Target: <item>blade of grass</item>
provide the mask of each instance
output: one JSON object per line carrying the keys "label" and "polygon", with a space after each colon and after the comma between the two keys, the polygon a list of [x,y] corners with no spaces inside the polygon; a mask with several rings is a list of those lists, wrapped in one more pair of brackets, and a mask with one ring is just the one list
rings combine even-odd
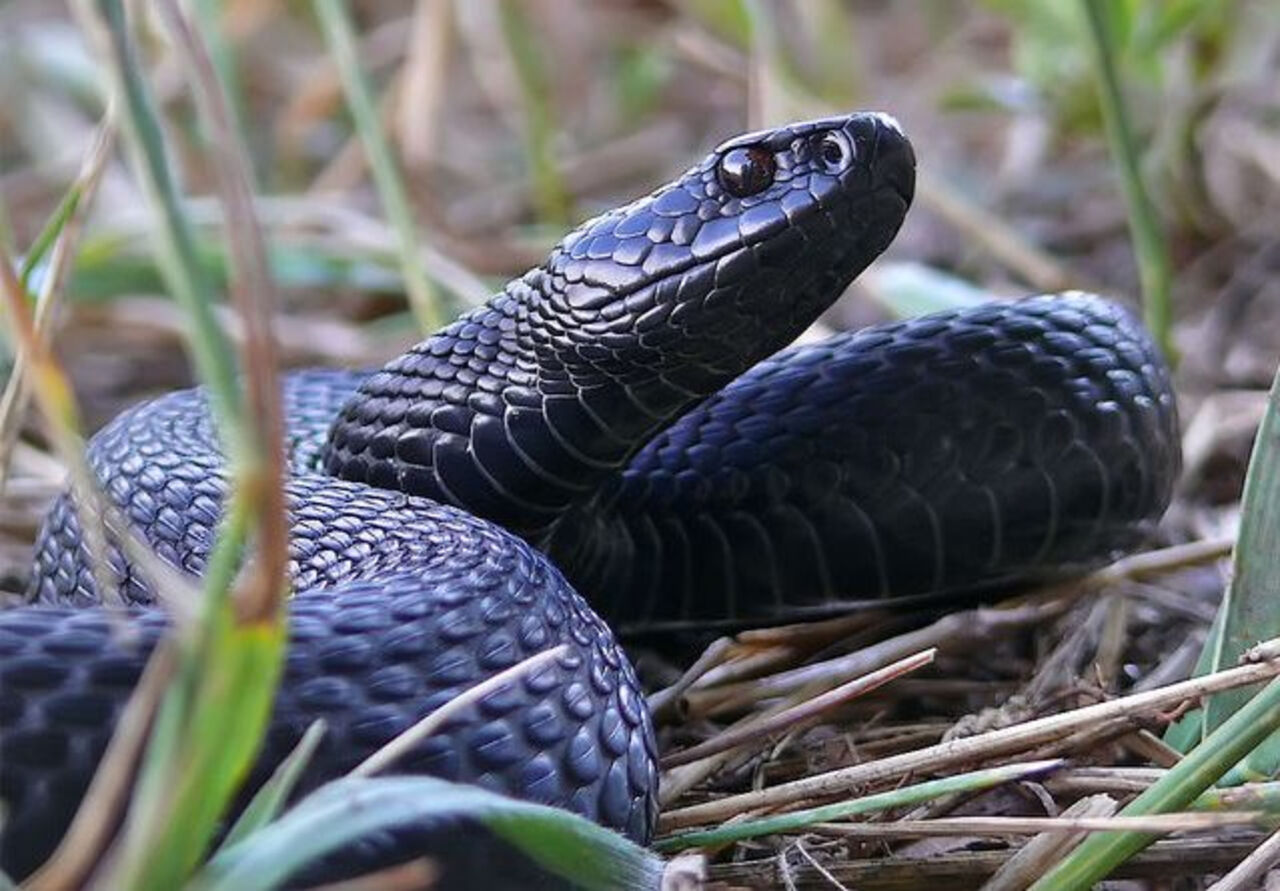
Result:
{"label": "blade of grass", "polygon": [[326,728],[323,719],[317,719],[309,727],[293,750],[277,767],[270,778],[262,785],[228,832],[218,850],[224,850],[251,836],[255,832],[275,819],[293,790],[323,737]]}
{"label": "blade of grass", "polygon": [[[177,639],[181,642],[178,676],[166,694],[109,878],[103,880],[113,887],[178,887],[205,851],[224,810],[251,765],[263,733],[283,659],[285,632],[279,607],[284,590],[283,579],[270,576],[285,560],[269,525],[280,518],[257,522],[278,499],[267,492],[277,459],[260,451],[270,441],[269,454],[278,451],[273,402],[260,403],[257,393],[274,393],[269,377],[270,339],[249,311],[245,328],[256,331],[248,360],[254,416],[246,419],[227,340],[215,320],[212,285],[199,264],[190,227],[168,165],[159,119],[129,31],[121,0],[98,0],[80,7],[82,21],[100,44],[121,109],[131,157],[158,222],[156,241],[159,262],[170,290],[191,318],[190,344],[232,469],[233,481],[223,529],[209,559],[200,622]],[[226,205],[229,228],[244,226],[250,239],[258,233],[247,202],[236,197],[248,188],[225,181],[239,156],[233,148],[220,153],[220,193]],[[231,583],[245,543],[255,524],[265,528],[263,552],[251,577],[253,597],[231,600]],[[256,258],[240,238],[231,239],[238,272],[259,268]],[[218,92],[198,65],[194,76],[203,113],[209,115],[209,96]],[[215,138],[230,139],[221,120],[213,118]]]}
{"label": "blade of grass", "polygon": [[1118,47],[1115,35],[1115,17],[1122,14],[1124,5],[1108,0],[1081,0],[1087,20],[1097,75],[1100,105],[1111,153],[1118,167],[1143,291],[1144,320],[1164,353],[1172,362],[1177,359],[1172,337],[1172,315],[1171,274],[1168,246],[1153,204],[1141,174],[1137,152],[1121,87],[1116,58]]}
{"label": "blade of grass", "polygon": [[[1219,727],[1159,780],[1120,811],[1119,817],[1167,813],[1183,810],[1269,735],[1280,729],[1280,679],[1275,679]],[[1035,891],[1062,891],[1088,888],[1156,839],[1154,834],[1138,832],[1108,832],[1090,837],[1034,885]]]}
{"label": "blade of grass", "polygon": [[1007,783],[1037,778],[1046,775],[1065,763],[1062,759],[1052,759],[1004,766],[969,772],[822,806],[799,810],[775,816],[727,824],[714,829],[683,833],[659,840],[653,847],[660,852],[673,852],[692,847],[713,847],[760,836],[799,831],[816,823],[847,819],[852,816],[916,805],[951,794],[979,792]]}
{"label": "blade of grass", "polygon": [[[74,262],[72,246],[78,244],[85,206],[95,194],[115,139],[114,113],[109,109],[75,180],[39,234],[23,262],[18,281],[22,291],[30,293],[32,273],[52,251],[35,302],[34,331],[43,343],[47,341],[49,321],[63,294],[63,287]],[[0,491],[6,485],[10,454],[18,438],[20,420],[27,408],[29,392],[26,368],[18,349],[18,358],[0,399]]]}
{"label": "blade of grass", "polygon": [[539,44],[539,39],[522,4],[511,0],[499,0],[499,16],[503,38],[512,61],[521,93],[521,108],[525,123],[525,152],[530,166],[535,200],[541,221],[559,226],[568,225],[571,213],[570,197],[556,161],[554,100],[549,89],[547,65]]}
{"label": "blade of grass", "polygon": [[[19,279],[24,289],[31,291],[31,277],[51,249],[55,241],[78,209],[83,193],[83,186],[79,182],[65,193],[50,217],[40,231],[23,259]],[[113,127],[108,124],[103,124],[94,140],[103,145],[102,153],[109,149],[114,137]],[[90,157],[94,157],[99,151],[91,150]],[[84,179],[84,170],[78,180]]]}
{"label": "blade of grass", "polygon": [[275,887],[305,865],[372,832],[414,821],[466,818],[479,822],[547,869],[590,889],[628,889],[655,888],[662,869],[658,857],[620,836],[568,811],[512,799],[473,786],[456,784],[429,777],[345,778],[325,785],[250,838],[214,857],[188,888],[192,891],[240,891]]}
{"label": "blade of grass", "polygon": [[[1186,753],[1200,743],[1206,735],[1204,708],[1197,708],[1189,711],[1169,727],[1163,737],[1166,744],[1179,752]],[[1225,605],[1230,598],[1231,584],[1229,580],[1223,600],[1212,622],[1203,646],[1192,673],[1192,677],[1200,677],[1215,670],[1215,654],[1222,651],[1221,640],[1225,615]]]}
{"label": "blade of grass", "polygon": [[359,63],[353,29],[343,0],[316,0],[315,9],[341,79],[348,106],[365,151],[380,200],[398,236],[400,266],[411,307],[420,327],[428,333],[444,326],[445,321],[435,289],[425,275],[418,259],[417,249],[418,237],[404,186],[376,112],[369,87]]}
{"label": "blade of grass", "polygon": [[104,43],[101,56],[107,60],[114,94],[120,101],[121,118],[127,138],[125,142],[150,204],[157,216],[153,242],[159,264],[170,292],[192,318],[188,343],[199,376],[209,391],[210,403],[229,454],[234,457],[241,451],[240,421],[242,407],[232,354],[224,335],[213,316],[214,293],[198,259],[190,224],[185,216],[164,145],[160,123],[136,53],[128,35],[123,4],[120,0],[78,0],[77,7],[87,28]]}
{"label": "blade of grass", "polygon": [[[46,417],[56,449],[71,471],[73,492],[82,517],[82,530],[98,576],[103,575],[96,556],[105,554],[105,535],[102,528],[104,510],[83,510],[100,500],[95,480],[85,458],[83,438],[80,433],[79,412],[69,380],[44,341],[38,336],[29,306],[16,275],[14,262],[8,255],[0,251],[0,289],[14,331],[29,365],[32,387]],[[171,653],[156,656],[149,665],[144,678],[127,707],[124,735],[114,738],[65,839],[49,863],[41,871],[46,887],[61,888],[76,884],[58,884],[60,876],[83,876],[92,870],[94,858],[113,833],[126,779],[133,774],[136,758],[161,693],[160,683],[172,675]],[[53,248],[56,257],[70,254],[70,229],[66,227]],[[56,282],[61,263],[57,262],[49,280]],[[107,583],[99,578],[96,583],[102,587]]]}
{"label": "blade of grass", "polygon": [[[1253,448],[1243,487],[1240,526],[1228,585],[1196,668],[1197,674],[1237,662],[1260,637],[1267,639],[1280,634],[1280,601],[1274,594],[1280,587],[1280,368],[1273,380]],[[1168,733],[1170,743],[1187,748],[1217,729],[1244,705],[1251,691],[1224,691],[1209,698],[1203,710],[1189,714]],[[1226,779],[1228,783],[1274,776],[1280,769],[1280,735],[1256,747]]]}
{"label": "blade of grass", "polygon": [[[19,359],[14,369],[16,403],[23,387],[22,379],[29,380],[47,420],[54,449],[69,470],[74,507],[88,552],[93,555],[105,555],[107,551],[103,512],[94,508],[99,500],[96,481],[86,459],[80,412],[69,378],[37,329],[29,295],[19,281],[13,259],[7,252],[0,251],[0,289],[9,324],[4,329],[12,339],[14,355]],[[55,245],[55,253],[60,254],[58,268],[52,270],[46,283],[52,301],[67,267],[66,259],[72,251],[71,243],[78,227],[71,226],[75,213],[64,218],[63,236]],[[108,604],[117,602],[118,594],[103,566],[94,560],[91,570],[95,584]]]}
{"label": "blade of grass", "polygon": [[236,623],[229,603],[202,622],[202,641],[198,659],[185,652],[177,681],[168,691],[120,844],[120,856],[106,886],[116,888],[179,888],[206,850],[224,812],[240,786],[258,750],[277,683],[284,643],[282,627],[264,622]]}
{"label": "blade of grass", "polygon": [[201,116],[208,122],[213,138],[211,147],[226,224],[223,229],[230,244],[231,296],[245,327],[244,362],[250,419],[243,432],[253,440],[235,467],[237,496],[258,507],[258,557],[252,575],[244,580],[237,600],[244,619],[277,622],[287,584],[288,540],[283,484],[284,477],[283,454],[284,425],[276,376],[277,350],[271,326],[278,301],[269,268],[264,237],[255,213],[249,178],[250,165],[234,126],[231,109],[219,85],[219,80],[207,47],[186,21],[175,0],[165,0],[159,5],[166,23],[184,49]]}

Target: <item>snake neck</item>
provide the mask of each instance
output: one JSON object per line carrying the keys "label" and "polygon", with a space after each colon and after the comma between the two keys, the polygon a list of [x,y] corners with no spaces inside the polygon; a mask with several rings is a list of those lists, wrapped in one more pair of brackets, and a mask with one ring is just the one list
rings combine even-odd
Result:
{"label": "snake neck", "polygon": [[893,238],[910,202],[914,179],[914,154],[895,122],[879,115],[855,114],[745,135],[722,145],[685,174],[650,195],[581,224],[553,249],[544,264],[513,282],[486,304],[373,374],[341,412],[330,433],[323,460],[328,474],[451,504],[516,532],[540,547],[568,509],[587,504],[635,452],[682,413],[797,336]]}
{"label": "snake neck", "polygon": [[509,284],[502,293],[372,374],[340,413],[329,434],[322,462],[331,475],[459,506],[539,543],[569,506],[585,501],[649,439],[738,372],[686,364],[676,373],[662,367],[657,350],[648,358],[631,343],[624,357],[620,342],[611,350],[607,333],[594,332],[588,341],[579,328],[562,324],[563,308],[553,306],[546,271],[538,269]]}

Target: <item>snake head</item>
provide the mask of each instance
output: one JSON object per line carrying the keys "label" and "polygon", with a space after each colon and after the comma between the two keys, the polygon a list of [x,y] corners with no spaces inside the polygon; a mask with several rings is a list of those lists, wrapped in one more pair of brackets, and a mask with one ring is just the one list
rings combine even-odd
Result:
{"label": "snake head", "polygon": [[848,284],[889,244],[902,223],[914,191],[915,158],[909,142],[894,119],[874,112],[804,122],[742,135],[725,142],[678,179],[639,200],[586,223],[563,240],[539,272],[539,289],[547,299],[541,314],[555,330],[561,359],[586,371],[635,380],[637,375],[655,375],[692,393],[708,393],[793,339],[839,296]]}
{"label": "snake head", "polygon": [[913,192],[915,156],[897,124],[883,115],[859,114],[793,125],[739,137],[723,144],[678,179],[637,201],[585,223],[554,249],[544,264],[506,286],[500,294],[368,378],[334,423],[323,461],[330,474],[464,507],[540,543],[572,504],[582,502],[650,438],[695,404],[794,338],[840,295],[848,283],[888,245],[902,222]]}

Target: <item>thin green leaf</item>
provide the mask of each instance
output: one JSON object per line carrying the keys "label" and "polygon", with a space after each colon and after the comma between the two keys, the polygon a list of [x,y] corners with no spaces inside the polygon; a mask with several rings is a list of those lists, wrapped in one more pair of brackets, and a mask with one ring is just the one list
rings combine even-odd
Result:
{"label": "thin green leaf", "polygon": [[170,687],[159,718],[169,721],[166,734],[157,733],[149,747],[146,770],[127,824],[119,870],[111,878],[118,888],[178,888],[204,854],[228,803],[239,789],[256,753],[269,715],[282,662],[285,634],[281,623],[237,623],[232,602],[223,600],[217,614],[205,620],[208,648],[199,660],[187,658],[180,682]]}
{"label": "thin green leaf", "polygon": [[126,143],[157,219],[153,244],[169,290],[191,318],[190,349],[201,378],[207,389],[221,435],[231,455],[239,449],[241,403],[232,351],[213,314],[214,289],[198,261],[194,238],[170,168],[159,117],[129,32],[122,0],[92,0],[93,7],[107,26],[107,58],[115,94],[121,98],[121,120],[128,136]]}
{"label": "thin green leaf", "polygon": [[522,3],[509,0],[500,0],[499,10],[503,36],[516,72],[522,98],[521,109],[525,119],[525,153],[529,160],[534,196],[541,219],[560,227],[569,224],[571,215],[571,201],[557,162],[555,116],[555,100],[549,88],[548,66],[539,46],[539,40]]}
{"label": "thin green leaf", "polygon": [[[1212,664],[1216,666],[1235,664],[1243,653],[1259,641],[1280,635],[1280,600],[1275,596],[1280,587],[1280,375],[1278,371],[1273,383],[1255,441],[1243,489],[1240,528],[1233,558],[1233,573],[1220,608],[1223,614],[1222,632],[1213,642]],[[1206,709],[1206,729],[1211,732],[1241,707],[1253,691],[1243,690],[1211,697]]]}
{"label": "thin green leaf", "polygon": [[216,320],[212,280],[201,267],[191,225],[170,170],[156,105],[137,55],[122,0],[84,0],[85,19],[94,36],[100,37],[135,167],[156,220],[154,244],[167,287],[188,314],[191,351],[208,395],[234,478],[223,529],[208,560],[199,622],[180,627],[180,666],[161,707],[111,873],[103,881],[116,888],[178,888],[204,855],[224,812],[248,772],[264,732],[282,663],[286,634],[278,609],[254,610],[252,620],[241,617],[229,596],[248,534],[263,510],[259,428],[261,409],[246,419],[233,354]]}
{"label": "thin green leaf", "polygon": [[[1276,373],[1255,441],[1243,488],[1241,523],[1233,559],[1231,577],[1195,672],[1200,674],[1237,663],[1244,653],[1261,639],[1280,637],[1280,601],[1274,594],[1280,587],[1280,370]],[[1226,691],[1210,697],[1204,710],[1187,716],[1167,735],[1171,744],[1182,747],[1216,730],[1245,704],[1252,690],[1248,688],[1238,691]],[[1280,769],[1280,736],[1262,743],[1225,781],[1231,783],[1274,776]]]}
{"label": "thin green leaf", "polygon": [[76,184],[64,194],[54,211],[34,240],[30,249],[22,261],[19,280],[25,290],[29,292],[33,291],[31,277],[48,253],[79,205],[82,195],[80,187]]}
{"label": "thin green leaf", "polygon": [[315,8],[339,74],[356,129],[367,157],[379,197],[398,237],[400,266],[411,306],[422,330],[432,332],[443,326],[445,319],[436,290],[425,275],[418,259],[418,236],[407,198],[408,193],[381,127],[368,84],[359,63],[353,31],[344,0],[318,0]]}
{"label": "thin green leaf", "polygon": [[1131,15],[1128,5],[1114,0],[1081,0],[1089,27],[1090,42],[1096,65],[1099,99],[1111,152],[1117,166],[1128,212],[1129,226],[1137,259],[1143,294],[1144,320],[1165,355],[1172,360],[1176,358],[1172,337],[1172,275],[1168,245],[1155,208],[1141,174],[1137,150],[1121,86],[1117,56],[1130,27]]}
{"label": "thin green leaf", "polygon": [[[1179,752],[1186,753],[1200,743],[1206,735],[1203,709],[1198,708],[1188,712],[1168,728],[1164,737],[1165,742]],[[1193,677],[1201,677],[1215,670],[1215,654],[1219,652],[1225,612],[1221,604],[1211,625],[1204,645],[1193,671]]]}
{"label": "thin green leaf", "polygon": [[683,833],[657,842],[654,849],[664,852],[671,852],[693,847],[711,847],[766,835],[798,831],[816,823],[844,819],[853,816],[920,804],[946,795],[978,792],[1003,784],[1041,776],[1054,770],[1064,763],[1061,758],[1003,766],[965,773],[900,788],[885,792],[765,818],[729,824],[713,829]]}
{"label": "thin green leaf", "polygon": [[394,777],[386,778],[341,779],[327,784],[290,809],[285,815],[247,839],[215,856],[189,887],[194,891],[238,891],[274,888],[304,866],[372,832],[409,822],[466,818],[480,823],[547,869],[588,889],[639,889],[656,887],[662,869],[659,857],[618,835],[568,811],[508,798],[473,786],[456,784],[429,777]]}
{"label": "thin green leaf", "polygon": [[290,754],[277,767],[270,778],[257,791],[248,805],[235,822],[218,849],[223,850],[250,836],[254,832],[274,820],[293,791],[323,737],[326,727],[324,719],[317,719],[309,727]]}

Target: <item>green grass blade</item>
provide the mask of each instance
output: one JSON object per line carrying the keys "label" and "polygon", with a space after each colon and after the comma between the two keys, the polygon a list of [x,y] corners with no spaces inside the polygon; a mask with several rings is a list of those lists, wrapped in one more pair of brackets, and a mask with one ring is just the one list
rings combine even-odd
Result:
{"label": "green grass blade", "polygon": [[438,294],[425,275],[418,259],[418,236],[406,195],[408,194],[382,129],[369,87],[359,63],[353,31],[344,0],[317,0],[315,8],[339,74],[354,123],[368,160],[370,169],[382,204],[398,237],[400,266],[411,307],[422,329],[429,333],[446,324]]}
{"label": "green grass blade", "polygon": [[1164,353],[1171,360],[1176,358],[1172,337],[1173,316],[1171,286],[1172,276],[1168,245],[1154,206],[1142,177],[1135,143],[1121,88],[1116,57],[1120,43],[1115,32],[1126,26],[1124,17],[1125,5],[1114,0],[1081,0],[1087,20],[1098,77],[1099,99],[1111,153],[1118,167],[1143,290],[1144,320]]}
{"label": "green grass blade", "polygon": [[[1280,589],[1280,376],[1279,372],[1273,382],[1255,441],[1243,489],[1240,528],[1233,558],[1233,573],[1221,606],[1223,616],[1221,633],[1213,640],[1212,666],[1235,664],[1241,655],[1260,640],[1280,636],[1280,600],[1275,595]],[[1206,729],[1211,732],[1241,707],[1252,691],[1243,690],[1214,695],[1206,707]]]}
{"label": "green grass blade", "polygon": [[228,803],[239,788],[256,753],[270,710],[282,663],[285,634],[281,623],[237,623],[232,602],[226,599],[217,614],[204,622],[211,638],[204,658],[185,666],[182,679],[169,690],[159,716],[166,732],[155,734],[148,752],[148,764],[128,822],[119,870],[111,876],[114,888],[178,888],[204,855]]}
{"label": "green grass blade", "polygon": [[241,403],[232,351],[213,314],[214,291],[199,262],[191,227],[185,215],[166,152],[158,114],[129,33],[122,0],[93,0],[93,8],[107,26],[108,58],[113,91],[121,100],[121,119],[136,170],[158,219],[154,232],[157,258],[170,292],[190,316],[189,345],[199,376],[207,389],[219,429],[232,455],[239,448]]}
{"label": "green grass blade", "polygon": [[19,278],[22,287],[30,293],[32,289],[31,280],[33,274],[43,261],[79,205],[82,193],[78,185],[68,190],[60,200],[58,205],[33,242],[30,249],[23,258]]}
{"label": "green grass blade", "polygon": [[516,73],[523,101],[521,107],[525,120],[525,150],[530,166],[534,197],[541,221],[560,227],[568,225],[572,211],[570,197],[557,163],[557,153],[555,149],[555,101],[550,89],[547,63],[539,47],[538,38],[522,3],[502,0],[499,6],[502,33]]}
{"label": "green grass blade", "polygon": [[[1191,750],[1205,738],[1206,730],[1203,709],[1198,708],[1188,712],[1168,728],[1164,736],[1164,741],[1178,752],[1185,753]],[[1215,666],[1216,654],[1221,651],[1220,640],[1226,612],[1221,603],[1206,637],[1205,643],[1193,671],[1193,677],[1200,677],[1216,670]],[[1224,594],[1224,601],[1229,598],[1229,584],[1228,589]]]}
{"label": "green grass blade", "polygon": [[456,784],[429,777],[349,778],[331,782],[304,799],[278,820],[238,844],[217,854],[189,887],[194,891],[241,891],[272,888],[305,865],[373,831],[413,821],[464,817],[481,823],[547,869],[590,889],[655,889],[661,872],[661,859],[619,835],[566,811],[508,798],[473,786]]}
{"label": "green grass blade", "polygon": [[815,823],[844,819],[853,816],[920,804],[946,795],[983,791],[1002,784],[1039,777],[1059,767],[1063,763],[1059,758],[1004,766],[965,773],[900,788],[885,792],[765,818],[729,824],[713,829],[683,833],[657,842],[654,849],[663,852],[672,852],[692,847],[712,847],[761,836],[802,830]]}
{"label": "green grass blade", "polygon": [[[1154,784],[1121,810],[1120,816],[1138,816],[1183,810],[1269,735],[1280,729],[1280,678],[1273,681]],[[1138,832],[1105,832],[1092,835],[1032,887],[1036,891],[1064,891],[1090,888],[1119,865],[1155,840],[1154,834]]]}
{"label": "green grass blade", "polygon": [[220,846],[219,851],[232,846],[274,820],[293,791],[311,759],[325,732],[325,722],[318,718],[309,727],[293,750],[254,795],[249,804],[235,822]]}
{"label": "green grass blade", "polygon": [[[1274,595],[1280,588],[1280,370],[1274,378],[1256,438],[1243,486],[1241,519],[1230,580],[1197,667],[1197,674],[1236,664],[1241,656],[1260,639],[1280,638],[1280,599]],[[1217,729],[1244,705],[1252,690],[1247,689],[1213,694],[1204,709],[1188,715],[1166,735],[1171,744],[1183,748]],[[1280,736],[1260,744],[1226,780],[1231,783],[1274,776],[1280,769]]]}
{"label": "green grass blade", "polygon": [[[199,622],[179,626],[179,668],[161,706],[111,872],[102,880],[111,887],[142,889],[179,887],[204,855],[223,815],[251,766],[267,722],[282,664],[286,633],[274,600],[241,616],[239,610],[247,598],[230,599],[232,584],[247,539],[273,501],[263,493],[263,410],[255,407],[255,418],[246,419],[233,356],[215,317],[213,282],[200,263],[190,222],[170,169],[159,116],[133,40],[122,0],[88,0],[81,6],[90,33],[100,38],[134,166],[156,220],[154,239],[158,262],[169,290],[188,315],[190,347],[233,472],[233,484],[223,528],[209,558]],[[263,372],[251,363],[251,383],[262,384]],[[248,355],[260,363],[263,349]],[[259,552],[279,552],[264,545]]]}

